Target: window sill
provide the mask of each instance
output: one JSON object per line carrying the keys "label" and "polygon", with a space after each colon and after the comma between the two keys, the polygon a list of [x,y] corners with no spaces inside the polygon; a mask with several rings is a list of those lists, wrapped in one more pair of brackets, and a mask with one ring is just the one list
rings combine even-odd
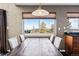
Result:
{"label": "window sill", "polygon": [[24,34],[26,38],[27,37],[45,37],[49,38],[50,37],[52,33],[32,33],[28,34]]}

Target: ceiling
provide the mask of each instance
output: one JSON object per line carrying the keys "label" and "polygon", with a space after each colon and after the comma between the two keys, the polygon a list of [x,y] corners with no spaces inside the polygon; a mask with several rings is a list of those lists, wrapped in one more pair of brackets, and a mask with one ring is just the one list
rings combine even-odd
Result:
{"label": "ceiling", "polygon": [[[79,5],[79,3],[41,3],[41,5]],[[21,6],[26,5],[40,5],[40,3],[15,3],[15,5],[23,5]]]}
{"label": "ceiling", "polygon": [[17,5],[39,5],[41,3],[43,5],[79,5],[79,0],[1,0],[0,3],[15,3]]}

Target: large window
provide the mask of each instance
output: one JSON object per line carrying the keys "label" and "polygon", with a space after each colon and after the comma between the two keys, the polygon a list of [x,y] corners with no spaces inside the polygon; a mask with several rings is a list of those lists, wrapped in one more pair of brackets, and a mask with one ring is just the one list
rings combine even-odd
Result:
{"label": "large window", "polygon": [[70,25],[69,26],[69,30],[72,31],[79,31],[79,12],[68,12],[67,15]]}
{"label": "large window", "polygon": [[56,25],[56,19],[23,19],[23,29],[24,33],[54,33]]}
{"label": "large window", "polygon": [[40,16],[42,17],[38,16],[34,16],[30,13],[32,12],[23,12],[22,17],[23,18],[22,23],[22,32],[26,34],[35,33],[33,34],[38,33],[51,33],[56,34],[56,13],[54,12],[50,12],[50,14],[46,16]]}
{"label": "large window", "polygon": [[71,29],[79,29],[79,18],[69,18],[69,22],[71,23],[70,28]]}

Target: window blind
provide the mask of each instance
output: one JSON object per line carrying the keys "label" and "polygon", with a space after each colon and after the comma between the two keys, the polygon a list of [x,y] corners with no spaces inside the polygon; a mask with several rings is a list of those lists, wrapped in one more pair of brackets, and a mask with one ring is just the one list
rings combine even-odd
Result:
{"label": "window blind", "polygon": [[79,18],[79,12],[68,12],[67,15],[68,18]]}
{"label": "window blind", "polygon": [[22,15],[23,20],[24,19],[35,18],[56,18],[56,13],[54,12],[50,12],[50,14],[46,16],[40,16],[42,17],[38,16],[31,15],[33,14],[30,12],[23,12]]}

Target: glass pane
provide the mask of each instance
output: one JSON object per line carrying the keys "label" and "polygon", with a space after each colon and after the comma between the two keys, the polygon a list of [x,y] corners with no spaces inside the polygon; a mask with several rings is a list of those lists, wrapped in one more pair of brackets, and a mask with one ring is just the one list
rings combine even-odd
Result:
{"label": "glass pane", "polygon": [[71,24],[70,30],[71,29],[79,29],[79,18],[69,18],[69,20]]}
{"label": "glass pane", "polygon": [[49,33],[53,32],[55,24],[55,20],[51,19],[41,19],[40,22],[40,33]]}
{"label": "glass pane", "polygon": [[38,31],[39,27],[39,20],[37,19],[25,19],[24,22],[24,31],[25,33],[29,33],[40,32]]}
{"label": "glass pane", "polygon": [[55,31],[55,27],[56,23],[54,22],[57,20],[53,19],[24,19],[23,21],[24,33],[51,33]]}

